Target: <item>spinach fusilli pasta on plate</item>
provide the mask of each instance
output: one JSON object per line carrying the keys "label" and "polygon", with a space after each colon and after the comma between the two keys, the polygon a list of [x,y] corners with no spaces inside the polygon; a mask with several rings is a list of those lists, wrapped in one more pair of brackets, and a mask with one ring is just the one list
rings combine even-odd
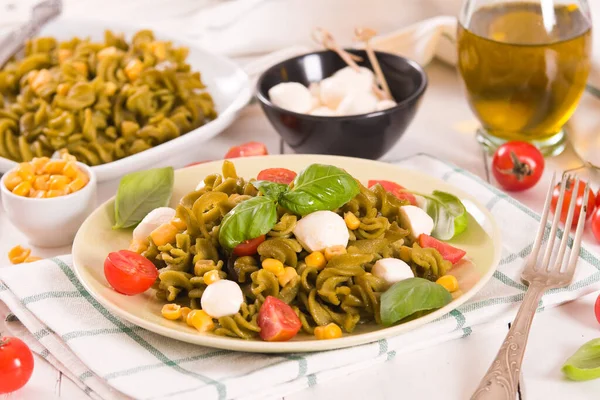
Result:
{"label": "spinach fusilli pasta on plate", "polygon": [[[388,325],[399,321],[389,317],[390,309],[407,317],[439,308],[452,299],[450,292],[457,292],[446,281],[456,280],[449,272],[466,253],[430,236],[442,217],[435,221],[427,212],[441,191],[430,195],[412,194],[399,186],[392,190],[388,181],[371,182],[367,188],[342,169],[314,163],[299,173],[275,169],[271,179],[246,179],[239,177],[231,161],[224,161],[221,174],[206,176],[196,190],[184,196],[175,209],[154,209],[136,228],[130,248],[152,262],[158,270],[158,278],[154,286],[157,297],[166,304],[162,314],[171,319],[183,318],[200,331],[243,339],[288,340],[299,330],[319,338],[333,338],[352,333],[359,325],[368,323]],[[466,216],[454,213],[453,230],[466,229]],[[438,302],[432,305],[422,304],[431,294]],[[461,202],[449,194],[444,194],[456,200],[453,211],[460,210]],[[430,207],[417,207],[417,197]],[[392,305],[385,297],[396,298]],[[410,296],[415,296],[415,304],[410,303]]]}
{"label": "spinach fusilli pasta on plate", "polygon": [[199,72],[193,71],[186,61],[188,49],[174,47],[170,42],[157,40],[152,31],[143,30],[136,33],[129,43],[120,35],[107,31],[103,43],[77,38],[61,42],[51,37],[42,37],[27,41],[23,57],[12,59],[0,71],[0,156],[19,162],[28,161],[35,157],[50,156],[56,151],[65,149],[80,161],[90,165],[104,164],[148,149],[184,134],[216,118],[214,102],[206,89]]}

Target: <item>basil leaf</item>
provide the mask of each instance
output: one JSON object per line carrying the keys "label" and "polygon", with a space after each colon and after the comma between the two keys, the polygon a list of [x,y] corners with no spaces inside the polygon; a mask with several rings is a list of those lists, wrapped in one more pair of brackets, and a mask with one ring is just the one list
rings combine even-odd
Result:
{"label": "basil leaf", "polygon": [[343,170],[334,166],[319,164],[312,164],[304,170],[295,178],[292,189],[283,194],[280,199],[280,205],[292,212],[302,216],[321,210],[333,210],[339,208],[356,196],[359,192],[359,186],[355,179],[349,174]]}
{"label": "basil leaf", "polygon": [[172,167],[167,167],[131,173],[123,177],[120,182],[115,201],[115,222],[113,229],[132,227],[138,224],[148,213],[156,208],[167,206],[171,197],[174,183],[174,171]]}
{"label": "basil leaf", "polygon": [[582,381],[600,378],[600,338],[594,339],[586,343],[581,347],[569,358],[566,361],[562,368],[563,373],[571,380]]}
{"label": "basil leaf", "polygon": [[422,195],[424,199],[422,207],[434,221],[434,228],[432,232],[432,236],[441,240],[449,240],[466,230],[468,222],[467,213],[465,208],[461,201],[455,196],[449,193],[439,191],[435,191],[430,195]]}
{"label": "basil leaf", "polygon": [[282,195],[289,190],[289,186],[284,184],[263,180],[262,180],[252,182],[253,186],[257,189],[265,196],[275,201],[278,201]]}
{"label": "basil leaf", "polygon": [[264,234],[270,231],[277,221],[277,208],[275,202],[271,199],[265,196],[254,197],[239,204],[223,217],[219,230],[219,241],[222,246],[227,249],[232,249],[243,241],[255,238]]}
{"label": "basil leaf", "polygon": [[416,277],[403,280],[396,283],[381,295],[380,315],[383,324],[390,325],[412,315],[417,312],[441,308],[451,302],[452,296],[443,286],[425,279]]}

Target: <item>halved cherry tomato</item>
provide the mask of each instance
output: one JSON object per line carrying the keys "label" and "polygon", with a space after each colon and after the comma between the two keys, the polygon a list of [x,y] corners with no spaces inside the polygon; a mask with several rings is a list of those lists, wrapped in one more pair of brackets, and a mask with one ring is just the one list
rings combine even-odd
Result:
{"label": "halved cherry tomato", "polygon": [[200,161],[191,163],[185,166],[184,168],[185,168],[201,164],[206,163],[212,161],[210,160],[203,160],[205,161]]}
{"label": "halved cherry tomato", "polygon": [[261,329],[260,336],[264,341],[286,341],[294,337],[301,328],[301,321],[291,307],[282,301],[272,296],[267,296],[259,311],[258,320],[258,324]]}
{"label": "halved cherry tomato", "polygon": [[268,155],[268,151],[266,147],[263,143],[257,142],[249,142],[237,146],[231,147],[224,157],[225,159],[229,158],[233,158],[253,156]]}
{"label": "halved cherry tomato", "polygon": [[134,252],[127,250],[119,250],[121,251],[109,253],[104,263],[104,271],[106,279],[109,283],[117,292],[128,295],[134,295],[142,293],[151,287],[158,277],[158,271],[154,264],[146,258]]}
{"label": "halved cherry tomato", "polygon": [[257,248],[261,243],[265,241],[265,235],[262,235],[253,239],[247,240],[241,243],[234,248],[233,252],[236,256],[240,257],[253,255],[257,253]]}
{"label": "halved cherry tomato", "polygon": [[453,264],[455,264],[463,258],[466,254],[466,252],[458,248],[454,247],[447,243],[438,240],[430,236],[425,234],[421,234],[418,238],[418,242],[421,247],[426,248],[433,248],[439,251],[439,252],[444,259],[449,261]]}
{"label": "halved cherry tomato", "polygon": [[596,318],[599,324],[600,322],[600,294],[596,300],[594,309]]}
{"label": "halved cherry tomato", "polygon": [[417,201],[415,196],[411,193],[405,191],[406,189],[402,186],[394,182],[389,181],[385,180],[368,180],[368,187],[370,188],[376,184],[380,184],[387,192],[391,193],[399,199],[408,201],[412,205],[417,205]]}
{"label": "halved cherry tomato", "polygon": [[[565,189],[565,195],[562,206],[560,217],[560,221],[564,224],[566,221],[570,203],[573,195],[573,192],[575,181],[569,180]],[[586,181],[580,181],[576,197],[576,203],[573,216],[572,226],[576,225],[581,211],[585,189]],[[589,219],[592,215],[595,207],[596,199],[594,192],[590,189],[587,204],[587,212],[586,219]],[[551,209],[553,213],[556,211],[560,190],[561,182],[554,187],[552,196]]]}
{"label": "halved cherry tomato", "polygon": [[257,180],[265,180],[277,183],[285,184],[289,184],[293,181],[297,174],[293,171],[283,168],[270,168],[261,171],[257,176]]}
{"label": "halved cherry tomato", "polygon": [[4,394],[16,391],[25,385],[29,380],[32,374],[34,366],[34,359],[31,351],[27,345],[21,340],[15,337],[0,337],[0,394]]}
{"label": "halved cherry tomato", "polygon": [[492,163],[492,171],[495,178],[501,187],[509,191],[520,191],[533,187],[540,179],[544,169],[544,158],[540,151],[533,145],[527,142],[511,141],[500,146],[495,152]]}

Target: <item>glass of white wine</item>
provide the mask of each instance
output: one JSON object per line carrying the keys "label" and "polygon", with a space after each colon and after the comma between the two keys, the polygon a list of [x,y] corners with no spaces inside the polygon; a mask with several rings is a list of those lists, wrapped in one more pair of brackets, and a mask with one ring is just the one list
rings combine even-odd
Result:
{"label": "glass of white wine", "polygon": [[491,150],[508,140],[527,141],[537,146],[545,156],[559,154],[565,147],[565,135],[563,127],[575,110],[585,88],[590,68],[592,22],[587,0],[465,0],[459,20],[457,40],[458,44],[458,66],[465,85],[469,104],[482,125],[478,132],[478,139]]}

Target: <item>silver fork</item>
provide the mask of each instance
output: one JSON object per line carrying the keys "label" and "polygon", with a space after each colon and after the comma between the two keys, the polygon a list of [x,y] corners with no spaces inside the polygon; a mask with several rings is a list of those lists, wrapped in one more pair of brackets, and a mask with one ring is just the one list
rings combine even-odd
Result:
{"label": "silver fork", "polygon": [[576,202],[576,196],[572,196],[565,224],[565,230],[556,255],[552,263],[554,244],[558,227],[567,184],[572,184],[574,179],[573,193],[578,193],[579,183],[579,178],[574,178],[567,175],[563,176],[555,213],[543,256],[542,261],[538,262],[548,218],[556,176],[554,175],[548,191],[537,234],[531,254],[527,260],[521,278],[529,284],[528,289],[514,321],[496,357],[471,398],[473,400],[515,400],[522,362],[532,321],[540,299],[547,290],[567,286],[572,280],[578,259],[587,211],[586,207],[589,194],[589,185],[586,184],[581,211],[578,219],[571,252],[567,258],[565,255],[571,226]]}

